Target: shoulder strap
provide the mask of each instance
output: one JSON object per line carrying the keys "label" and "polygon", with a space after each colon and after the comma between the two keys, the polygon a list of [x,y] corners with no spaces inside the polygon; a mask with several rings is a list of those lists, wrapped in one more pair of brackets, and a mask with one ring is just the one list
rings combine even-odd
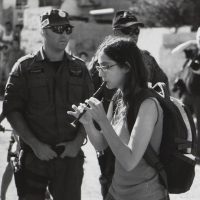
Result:
{"label": "shoulder strap", "polygon": [[[146,150],[144,155],[144,159],[155,169],[160,176],[162,184],[167,188],[168,188],[167,177],[167,175],[164,169],[164,167],[162,163],[161,163],[158,155],[154,149],[153,148],[150,142]],[[153,86],[153,90],[157,92],[159,95],[168,100],[170,100],[170,95],[168,90],[166,84],[162,82],[158,82]]]}
{"label": "shoulder strap", "polygon": [[[170,95],[167,89],[167,87],[165,83],[161,83],[161,82],[155,85],[152,90],[144,90],[140,92],[137,96],[135,101],[133,105],[134,108],[130,109],[129,115],[127,120],[128,120],[129,131],[130,130],[131,130],[134,124],[141,104],[143,100],[149,97],[153,97],[160,99],[159,97],[162,96],[163,98],[170,99]],[[149,164],[155,169],[160,176],[161,178],[162,184],[167,188],[168,188],[167,177],[163,164],[160,161],[159,157],[153,148],[149,142],[149,144],[147,148],[143,157],[146,161]],[[131,115],[132,117],[129,116]]]}

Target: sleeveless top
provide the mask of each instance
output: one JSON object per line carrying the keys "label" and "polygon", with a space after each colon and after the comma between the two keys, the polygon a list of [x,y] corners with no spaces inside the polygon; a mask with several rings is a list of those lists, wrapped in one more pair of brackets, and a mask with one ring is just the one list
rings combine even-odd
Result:
{"label": "sleeveless top", "polygon": [[[130,171],[126,171],[116,159],[115,164],[115,172],[113,178],[112,183],[110,187],[109,192],[114,198],[116,200],[158,200],[163,198],[168,195],[167,191],[162,184],[160,184],[158,175],[154,168],[153,168],[142,158],[138,164],[134,169]],[[155,98],[151,98],[156,102],[158,113],[158,117],[150,142],[155,151],[159,154],[159,149],[162,137],[163,116],[163,112],[161,107],[159,103]],[[130,135],[128,128],[127,123],[126,117],[123,117],[123,111],[126,109],[122,107],[121,112],[118,112],[118,116],[113,115],[112,125],[117,134],[122,131]]]}

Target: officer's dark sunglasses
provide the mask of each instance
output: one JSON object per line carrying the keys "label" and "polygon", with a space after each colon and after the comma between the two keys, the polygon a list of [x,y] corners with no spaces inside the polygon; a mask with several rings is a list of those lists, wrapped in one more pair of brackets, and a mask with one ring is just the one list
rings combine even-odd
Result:
{"label": "officer's dark sunglasses", "polygon": [[50,29],[55,33],[59,34],[63,34],[64,30],[68,36],[69,35],[73,32],[72,31],[73,27],[68,25],[57,25],[55,26],[48,26],[44,28],[46,29]]}
{"label": "officer's dark sunglasses", "polygon": [[127,27],[119,30],[121,31],[121,32],[126,35],[139,35],[140,31],[141,30],[137,27]]}

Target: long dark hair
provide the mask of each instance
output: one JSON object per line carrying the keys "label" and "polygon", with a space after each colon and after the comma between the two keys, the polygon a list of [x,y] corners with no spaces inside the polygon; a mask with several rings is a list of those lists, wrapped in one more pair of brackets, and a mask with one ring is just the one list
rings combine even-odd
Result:
{"label": "long dark hair", "polygon": [[124,87],[122,92],[122,96],[123,100],[126,105],[130,105],[134,97],[136,90],[136,88],[146,89],[148,87],[147,84],[147,76],[148,78],[147,70],[143,61],[141,53],[139,49],[136,44],[132,41],[126,38],[121,38],[115,36],[111,39],[110,37],[106,45],[106,40],[104,41],[104,45],[101,45],[101,49],[99,49],[99,52],[103,52],[111,59],[118,63],[119,67],[123,68],[124,67],[128,67],[129,71],[126,76],[125,81]]}

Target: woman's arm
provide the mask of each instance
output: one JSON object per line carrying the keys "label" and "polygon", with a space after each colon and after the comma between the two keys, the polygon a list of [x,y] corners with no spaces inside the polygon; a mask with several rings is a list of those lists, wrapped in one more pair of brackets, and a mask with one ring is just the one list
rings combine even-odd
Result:
{"label": "woman's arm", "polygon": [[151,138],[158,115],[157,111],[156,104],[152,99],[147,99],[142,103],[138,113],[138,115],[130,136],[128,143],[125,142],[118,136],[108,120],[109,119],[99,120],[99,122],[100,126],[103,132],[103,134],[108,143],[116,158],[127,171],[129,171],[136,167],[139,162],[142,158],[149,143]]}
{"label": "woman's arm", "polygon": [[84,125],[85,130],[88,136],[90,141],[96,150],[97,151],[101,151],[107,148],[108,145],[105,139],[103,133],[102,135],[102,131],[97,130],[94,125],[95,124],[91,123],[87,125]]}

